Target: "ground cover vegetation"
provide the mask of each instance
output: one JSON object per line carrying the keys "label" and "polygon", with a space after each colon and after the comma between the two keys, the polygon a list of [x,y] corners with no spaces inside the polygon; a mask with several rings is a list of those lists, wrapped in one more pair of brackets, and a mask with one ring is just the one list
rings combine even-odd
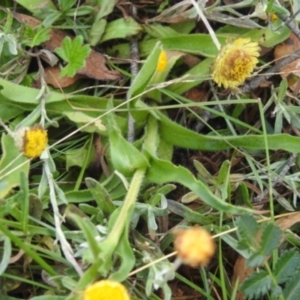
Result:
{"label": "ground cover vegetation", "polygon": [[300,135],[299,108],[300,6],[298,1],[168,0],[56,0],[0,0],[0,129],[1,133],[0,174],[0,299],[66,300],[177,299],[298,299],[300,292],[299,214]]}

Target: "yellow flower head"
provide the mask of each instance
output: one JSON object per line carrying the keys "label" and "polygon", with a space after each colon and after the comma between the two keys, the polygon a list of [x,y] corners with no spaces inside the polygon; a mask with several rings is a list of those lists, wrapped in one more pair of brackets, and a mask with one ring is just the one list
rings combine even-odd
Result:
{"label": "yellow flower head", "polygon": [[207,265],[210,260],[215,252],[215,244],[213,239],[211,235],[207,231],[200,227],[193,227],[188,229],[182,230],[176,230],[175,233],[174,247],[177,252],[178,257],[182,260],[182,262],[193,267],[197,267],[203,265]]}
{"label": "yellow flower head", "polygon": [[156,71],[161,72],[162,72],[166,69],[168,61],[167,52],[165,50],[161,50],[158,60],[157,64]]}
{"label": "yellow flower head", "polygon": [[216,58],[212,68],[212,77],[215,82],[220,86],[222,85],[226,88],[230,88],[234,89],[240,85],[245,82],[246,78],[250,76],[258,62],[259,50],[260,50],[258,45],[256,42],[252,42],[249,38],[245,39],[243,38],[239,38],[234,41],[222,47],[219,53]]}
{"label": "yellow flower head", "polygon": [[269,14],[270,21],[274,23],[274,22],[278,20],[278,16],[276,14],[272,13]]}
{"label": "yellow flower head", "polygon": [[121,283],[110,280],[102,280],[95,283],[90,286],[84,291],[83,300],[130,300],[130,298],[126,289]]}
{"label": "yellow flower head", "polygon": [[15,132],[14,137],[15,144],[19,150],[23,152],[26,157],[31,158],[35,158],[39,157],[46,147],[48,142],[48,137],[47,132],[40,124],[36,124],[36,125],[30,128],[31,127],[23,127],[19,129],[19,130]]}

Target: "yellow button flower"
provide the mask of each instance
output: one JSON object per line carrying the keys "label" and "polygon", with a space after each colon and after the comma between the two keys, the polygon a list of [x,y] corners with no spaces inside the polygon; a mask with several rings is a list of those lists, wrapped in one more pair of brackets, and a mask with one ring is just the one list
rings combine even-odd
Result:
{"label": "yellow button flower", "polygon": [[215,244],[213,239],[211,235],[204,229],[200,227],[193,227],[188,229],[182,230],[176,230],[175,233],[174,247],[177,252],[178,258],[180,258],[182,262],[193,267],[203,266],[207,265],[210,260],[215,252]]}
{"label": "yellow button flower", "polygon": [[95,283],[90,286],[84,291],[83,300],[130,300],[130,298],[126,289],[121,283],[110,280],[102,280]]}
{"label": "yellow button flower", "polygon": [[48,142],[48,138],[47,131],[39,124],[34,125],[36,126],[30,127],[23,127],[19,129],[15,132],[13,137],[14,137],[15,144],[20,151],[24,153],[24,155],[28,157],[29,158],[35,158],[39,157],[46,147]]}
{"label": "yellow button flower", "polygon": [[246,78],[250,76],[258,62],[259,51],[260,49],[257,43],[252,41],[248,38],[239,38],[234,41],[229,43],[221,48],[219,53],[216,58],[212,68],[212,78],[219,86],[223,86],[227,88],[235,89],[240,85],[245,82]]}

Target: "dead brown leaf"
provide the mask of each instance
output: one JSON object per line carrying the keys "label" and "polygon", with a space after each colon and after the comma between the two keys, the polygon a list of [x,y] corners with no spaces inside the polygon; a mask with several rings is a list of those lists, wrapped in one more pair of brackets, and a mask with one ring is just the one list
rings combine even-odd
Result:
{"label": "dead brown leaf", "polygon": [[[86,60],[85,66],[76,73],[81,75],[98,80],[117,80],[121,78],[121,74],[117,71],[113,71],[108,69],[105,64],[106,61],[104,56],[100,53],[93,50],[91,50],[90,54]],[[43,47],[48,50],[53,52],[56,48],[61,46],[63,39],[68,36],[74,38],[73,36],[61,30],[55,29],[51,29],[50,34],[50,39],[42,44]],[[14,17],[20,22],[24,23],[32,27],[35,27],[42,23],[41,21],[33,17],[23,14],[18,13],[14,13]],[[53,84],[50,81],[49,84]]]}
{"label": "dead brown leaf", "polygon": [[[234,265],[234,271],[232,279],[232,285],[234,286],[237,280],[239,281],[239,285],[246,279],[254,272],[254,269],[252,268],[247,268],[246,264],[246,260],[244,257],[240,256],[239,256],[236,261]],[[236,300],[242,300],[246,299],[240,290],[239,289],[236,296]]]}
{"label": "dead brown leaf", "polygon": [[75,74],[75,76],[71,78],[69,77],[60,77],[60,68],[57,66],[53,66],[55,67],[47,67],[44,71],[45,82],[46,80],[47,84],[49,84],[56,88],[62,88],[67,87],[73,84],[79,79],[83,77],[83,76],[79,74]]}
{"label": "dead brown leaf", "polygon": [[[300,42],[298,38],[292,33],[288,39],[284,42],[276,46],[274,52],[274,56],[276,60],[277,61],[288,56],[292,54],[296,51],[300,49]],[[294,92],[297,87],[297,82],[299,81],[300,77],[300,58],[296,60],[287,65],[280,69],[280,76],[283,78],[287,78],[289,87]]]}
{"label": "dead brown leaf", "polygon": [[300,212],[293,212],[284,217],[277,220],[276,221],[276,225],[280,227],[283,230],[285,230],[291,227],[295,224],[299,222],[300,222]]}

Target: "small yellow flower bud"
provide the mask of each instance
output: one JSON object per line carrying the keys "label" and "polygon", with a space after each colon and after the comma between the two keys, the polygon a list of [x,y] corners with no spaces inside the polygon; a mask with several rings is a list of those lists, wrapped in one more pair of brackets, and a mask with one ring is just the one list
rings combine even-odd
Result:
{"label": "small yellow flower bud", "polygon": [[161,50],[158,60],[157,64],[156,71],[161,72],[162,72],[166,69],[168,61],[167,52],[165,50]]}
{"label": "small yellow flower bud", "polygon": [[130,300],[130,298],[126,289],[121,283],[110,280],[101,280],[89,286],[84,292],[83,299],[84,300]]}
{"label": "small yellow flower bud", "polygon": [[275,14],[274,13],[270,13],[269,16],[271,22],[273,23],[278,20],[278,16]]}
{"label": "small yellow flower bud", "polygon": [[177,252],[178,257],[182,260],[182,262],[193,267],[198,267],[203,265],[207,265],[210,260],[215,252],[215,244],[213,239],[211,235],[207,231],[200,227],[193,227],[188,229],[182,230],[176,230],[175,233],[174,247]]}

